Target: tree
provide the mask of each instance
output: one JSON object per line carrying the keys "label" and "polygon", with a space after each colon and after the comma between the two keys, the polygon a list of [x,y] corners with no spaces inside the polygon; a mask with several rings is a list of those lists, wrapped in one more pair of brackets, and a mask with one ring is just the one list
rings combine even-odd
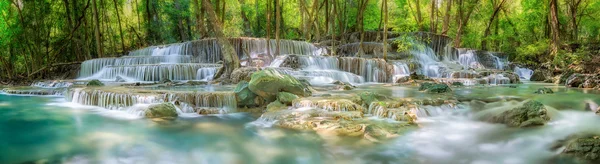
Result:
{"label": "tree", "polygon": [[494,22],[494,21],[503,5],[506,0],[501,0],[501,2],[500,3],[496,3],[496,1],[492,1],[493,3],[494,8],[493,13],[488,22],[485,30],[484,35],[481,42],[482,50],[488,50],[487,41],[490,39],[488,38],[491,32],[491,27]]}
{"label": "tree", "polygon": [[94,31],[96,47],[98,57],[103,57],[103,47],[101,38],[100,27],[99,17],[98,12],[96,0],[92,0],[93,17],[95,28],[94,26]]}
{"label": "tree", "polygon": [[221,23],[218,18],[215,11],[209,1],[210,0],[203,0],[202,3],[207,12],[209,21],[218,43],[221,47],[221,51],[223,59],[223,67],[215,74],[214,79],[225,80],[223,79],[228,79],[232,72],[236,69],[240,67],[240,63],[239,59],[235,50],[231,44],[224,36],[222,29],[223,29]]}
{"label": "tree", "polygon": [[550,10],[549,15],[549,19],[551,32],[551,36],[550,55],[553,57],[557,55],[560,44],[560,33],[558,15],[558,9],[557,4],[558,6],[557,0],[550,0],[549,7]]}
{"label": "tree", "polygon": [[451,8],[453,1],[454,0],[447,0],[446,7],[446,9],[443,23],[442,30],[442,35],[446,35],[446,37],[449,30],[449,28]]}
{"label": "tree", "polygon": [[462,43],[461,40],[464,33],[465,29],[468,24],[469,20],[479,1],[480,0],[472,0],[468,2],[470,0],[458,0],[458,8],[456,20],[458,25],[457,30],[456,36],[454,40],[455,45],[453,46],[458,47],[460,47]]}

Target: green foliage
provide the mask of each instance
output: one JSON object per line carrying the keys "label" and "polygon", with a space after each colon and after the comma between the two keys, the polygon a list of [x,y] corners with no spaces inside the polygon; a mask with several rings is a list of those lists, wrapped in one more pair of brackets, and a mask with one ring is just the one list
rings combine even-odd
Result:
{"label": "green foliage", "polygon": [[535,65],[539,64],[540,59],[548,53],[549,45],[549,40],[543,40],[541,41],[535,42],[531,44],[523,45],[522,46],[517,48],[517,53],[515,56],[514,61],[530,65]]}
{"label": "green foliage", "polygon": [[592,55],[590,51],[586,49],[588,48],[586,47],[581,47],[574,52],[570,52],[560,51],[554,58],[552,63],[557,66],[561,67],[562,68],[566,68],[571,65],[578,65],[583,64],[581,63],[590,59]]}

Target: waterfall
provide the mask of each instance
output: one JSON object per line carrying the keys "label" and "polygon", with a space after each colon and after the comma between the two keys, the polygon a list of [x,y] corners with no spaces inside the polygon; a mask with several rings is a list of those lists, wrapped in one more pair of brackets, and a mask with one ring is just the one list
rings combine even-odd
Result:
{"label": "waterfall", "polygon": [[168,63],[172,64],[177,63],[193,63],[192,56],[147,56],[149,57],[141,56],[124,56],[126,57],[114,58],[102,58],[87,60],[82,63],[80,72],[79,77],[83,78],[91,76],[106,67],[111,66],[123,66],[140,65],[155,64]]}
{"label": "waterfall", "polygon": [[533,74],[534,71],[530,69],[526,68],[522,68],[517,66],[514,70],[515,74],[516,74],[522,79],[529,80]]}
{"label": "waterfall", "polygon": [[175,80],[193,80],[197,79],[198,70],[202,68],[217,68],[222,66],[218,64],[196,64],[186,63],[184,64],[164,64],[142,65],[116,66],[108,66],[94,75],[85,79],[114,79],[118,76],[126,77],[140,81],[159,81],[164,79]]}
{"label": "waterfall", "polygon": [[17,88],[6,88],[1,91],[6,94],[25,95],[31,95],[50,96],[63,96],[66,89],[67,88],[43,88],[25,87],[21,87]]}
{"label": "waterfall", "polygon": [[434,51],[430,47],[426,47],[416,46],[411,50],[411,53],[416,61],[420,64],[422,71],[421,69],[421,74],[422,74],[429,77],[441,77],[442,73],[446,68],[444,64],[440,62]]}
{"label": "waterfall", "polygon": [[219,113],[227,113],[234,112],[237,107],[237,101],[235,95],[235,93],[231,92],[191,92],[179,93],[176,92],[172,93],[167,93],[162,96],[163,100],[170,102],[175,102],[176,105],[181,104],[183,111],[194,111],[198,112],[198,108],[218,108],[222,111]]}
{"label": "waterfall", "polygon": [[38,81],[31,84],[32,87],[47,88],[65,88],[69,87],[73,85],[73,82],[61,81]]}
{"label": "waterfall", "polygon": [[207,81],[211,81],[214,76],[216,73],[218,69],[217,67],[205,67],[207,68],[202,68],[198,69],[196,77],[196,80]]}
{"label": "waterfall", "polygon": [[510,79],[508,77],[504,77],[504,75],[500,74],[492,74],[483,78],[486,79],[488,83],[488,84],[493,85],[499,85],[506,84],[510,84]]}
{"label": "waterfall", "polygon": [[112,92],[100,90],[88,89],[79,88],[75,88],[68,91],[67,100],[74,103],[78,103],[84,105],[96,106],[105,108],[113,110],[120,110],[126,107],[132,106],[136,104],[147,104],[158,103],[163,102],[155,96],[157,95],[150,95],[136,94],[124,93]]}
{"label": "waterfall", "polygon": [[460,53],[458,59],[459,64],[465,69],[470,69],[470,68],[474,69],[478,69],[482,68],[482,65],[480,64],[476,55],[476,51],[474,50],[468,50],[464,53]]}

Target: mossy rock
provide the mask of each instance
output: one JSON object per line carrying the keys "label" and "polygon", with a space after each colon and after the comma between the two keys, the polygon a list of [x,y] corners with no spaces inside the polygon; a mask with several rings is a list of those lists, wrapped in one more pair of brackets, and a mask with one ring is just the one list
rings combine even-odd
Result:
{"label": "mossy rock", "polygon": [[176,118],[178,115],[176,108],[172,103],[160,103],[162,104],[157,104],[149,106],[144,115],[148,118]]}
{"label": "mossy rock", "polygon": [[267,111],[269,112],[283,110],[287,108],[287,105],[284,104],[278,101],[274,101],[267,105]]}
{"label": "mossy rock", "polygon": [[540,102],[531,100],[526,102],[523,104],[511,109],[505,110],[501,110],[500,112],[496,112],[482,111],[487,112],[485,116],[480,118],[480,120],[489,122],[494,123],[501,123],[506,125],[510,127],[523,127],[540,126],[544,125],[551,119],[549,115],[546,107]]}
{"label": "mossy rock", "polygon": [[234,90],[235,95],[236,93],[236,98],[238,106],[243,107],[255,107],[260,105],[262,103],[259,103],[257,97],[259,96],[254,93],[248,88],[249,84],[249,83],[245,81],[240,81]]}
{"label": "mossy rock", "polygon": [[89,81],[86,86],[105,86],[103,85],[105,84],[100,81],[96,79]]}
{"label": "mossy rock", "polygon": [[248,88],[254,93],[262,97],[269,102],[276,100],[278,92],[286,92],[294,94],[300,96],[308,96],[312,95],[310,89],[304,84],[295,78],[289,75],[280,73],[276,70],[272,69],[267,69],[260,71],[253,74],[250,82]]}
{"label": "mossy rock", "polygon": [[287,105],[291,105],[293,101],[294,100],[299,98],[298,96],[291,93],[285,92],[279,92],[277,96],[278,101],[282,103]]}
{"label": "mossy rock", "polygon": [[451,85],[455,87],[462,87],[465,85],[461,82],[453,82]]}
{"label": "mossy rock", "polygon": [[558,141],[553,147],[556,148],[564,147],[563,151],[560,153],[559,157],[568,157],[574,159],[575,163],[600,163],[600,134],[596,133],[585,133],[568,136],[567,139]]}
{"label": "mossy rock", "polygon": [[371,104],[373,102],[379,101],[383,101],[390,100],[390,98],[386,96],[377,93],[371,92],[361,92],[363,93],[359,93],[358,95],[360,98],[363,106],[367,106]]}
{"label": "mossy rock", "polygon": [[421,83],[419,90],[420,91],[425,91],[429,93],[443,93],[450,92],[452,91],[448,85],[446,84],[440,84],[432,83],[424,82],[426,83]]}
{"label": "mossy rock", "polygon": [[533,93],[540,94],[553,94],[554,92],[552,89],[548,88],[547,88],[543,87],[545,88],[540,88],[535,92]]}

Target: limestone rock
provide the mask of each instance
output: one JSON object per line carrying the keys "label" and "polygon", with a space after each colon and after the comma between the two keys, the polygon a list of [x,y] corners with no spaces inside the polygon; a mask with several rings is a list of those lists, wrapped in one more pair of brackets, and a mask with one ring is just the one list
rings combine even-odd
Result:
{"label": "limestone rock", "polygon": [[267,111],[269,112],[283,110],[283,109],[287,108],[287,106],[278,101],[274,101],[267,105]]}
{"label": "limestone rock", "polygon": [[260,96],[264,98],[268,101],[274,101],[278,93],[282,91],[291,93],[300,96],[308,96],[312,95],[310,89],[295,78],[289,75],[279,73],[279,72],[273,69],[267,69],[260,71],[253,74],[250,82],[248,87],[251,91]]}
{"label": "limestone rock", "polygon": [[369,92],[363,92],[358,94],[358,96],[359,96],[363,106],[367,106],[371,104],[373,102],[377,101],[381,101],[390,100],[390,98],[386,96],[377,93]]}
{"label": "limestone rock", "polygon": [[248,88],[249,84],[249,83],[245,81],[240,81],[234,90],[234,92],[236,95],[237,102],[238,106],[243,107],[255,107],[261,105],[261,102],[259,102],[258,96],[254,93]]}
{"label": "limestone rock", "polygon": [[426,83],[421,83],[419,90],[420,91],[425,91],[429,93],[444,93],[452,91],[448,85],[446,84],[442,84],[432,83],[424,82]]}
{"label": "limestone rock", "polygon": [[556,147],[564,147],[564,149],[559,156],[564,156],[574,158],[579,162],[586,163],[600,163],[600,135],[596,134],[581,134],[577,135],[571,135],[566,139],[558,142]]}
{"label": "limestone rock", "polygon": [[251,79],[251,75],[261,69],[254,67],[243,67],[233,71],[230,78],[232,83],[238,83],[242,81],[250,81]]}
{"label": "limestone rock", "polygon": [[282,103],[287,105],[291,105],[293,101],[294,100],[299,98],[298,96],[291,93],[285,92],[279,92],[277,96],[278,101]]}
{"label": "limestone rock", "polygon": [[534,93],[539,94],[552,94],[554,93],[552,89],[548,88],[543,87],[545,88],[540,88]]}
{"label": "limestone rock", "polygon": [[162,104],[157,104],[149,106],[144,115],[148,118],[174,118],[178,116],[178,114],[174,105],[170,103],[160,103]]}
{"label": "limestone rock", "polygon": [[87,86],[105,86],[103,85],[105,84],[100,81],[96,79],[92,80],[87,83]]}
{"label": "limestone rock", "polygon": [[545,124],[551,119],[545,106],[541,103],[537,101],[528,101],[523,104],[511,109],[496,111],[488,112],[490,111],[481,111],[486,113],[478,118],[481,120],[493,123],[500,123],[505,124],[510,127],[521,127],[540,126]]}
{"label": "limestone rock", "polygon": [[552,78],[552,74],[553,73],[548,70],[542,69],[536,69],[533,73],[530,79],[530,81],[545,81]]}

